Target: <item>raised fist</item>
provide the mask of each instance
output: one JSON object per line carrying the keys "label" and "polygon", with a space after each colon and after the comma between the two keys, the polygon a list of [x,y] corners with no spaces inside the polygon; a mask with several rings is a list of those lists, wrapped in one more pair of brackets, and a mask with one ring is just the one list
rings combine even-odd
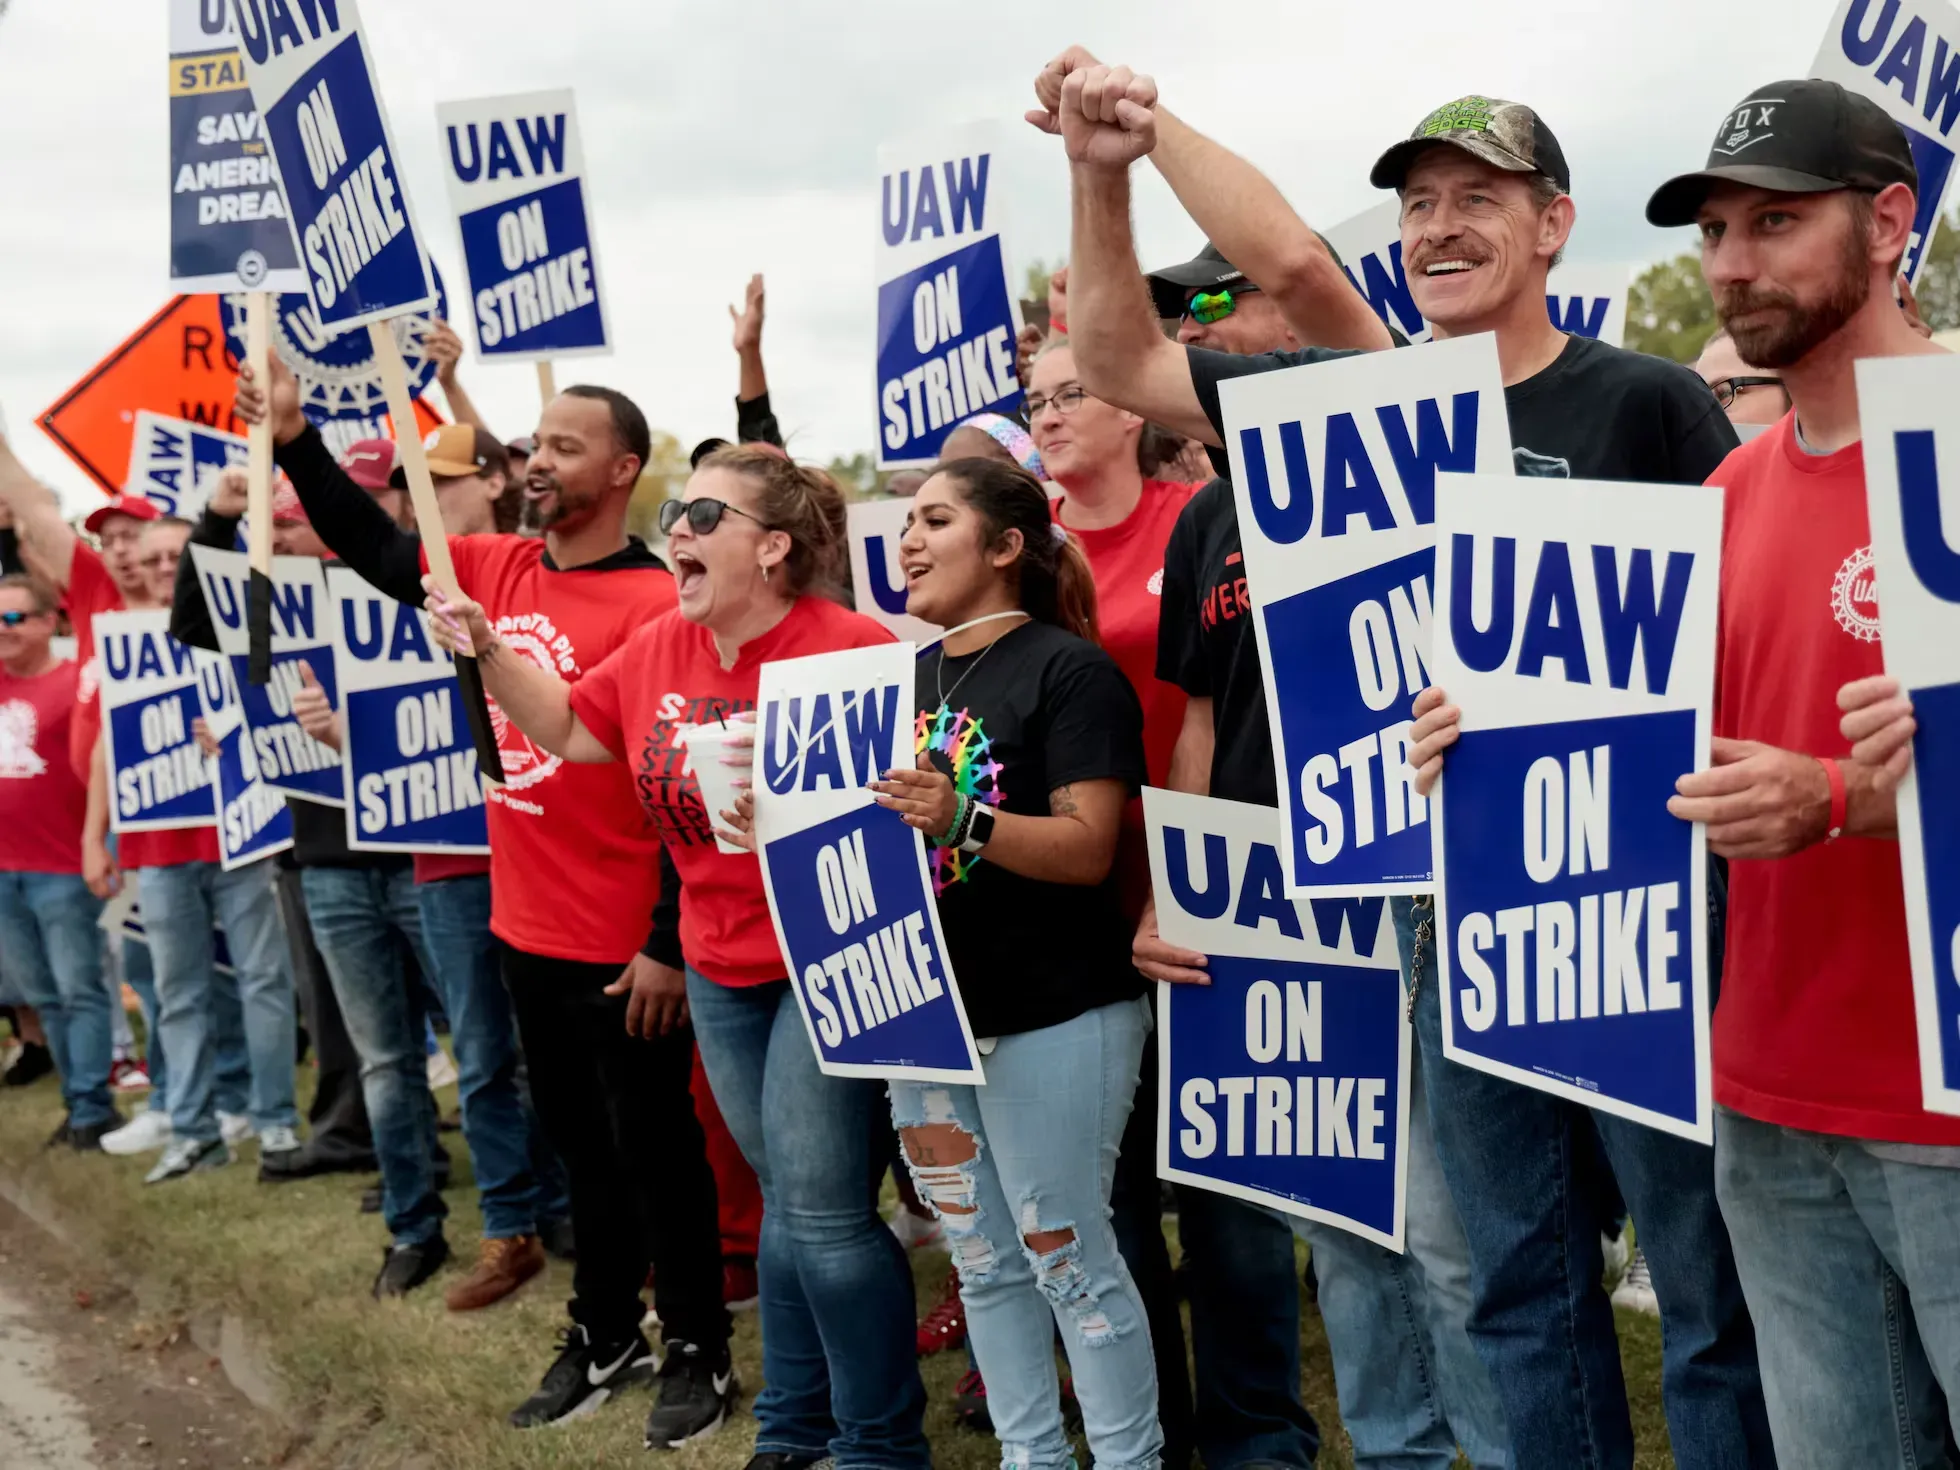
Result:
{"label": "raised fist", "polygon": [[1025,115],[1032,125],[1062,137],[1071,162],[1123,169],[1155,148],[1157,87],[1153,79],[1123,66],[1104,66],[1083,48],[1073,46],[1049,63],[1036,78],[1035,89],[1040,106]]}

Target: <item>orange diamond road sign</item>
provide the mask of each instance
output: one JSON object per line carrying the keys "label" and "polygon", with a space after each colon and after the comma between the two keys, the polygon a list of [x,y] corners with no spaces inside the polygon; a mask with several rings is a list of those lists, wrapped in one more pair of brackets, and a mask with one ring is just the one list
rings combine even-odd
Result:
{"label": "orange diamond road sign", "polygon": [[[37,418],[38,425],[106,493],[118,493],[126,479],[137,411],[141,409],[242,434],[246,428],[231,412],[237,364],[227,351],[218,295],[178,295],[97,364]],[[415,401],[420,436],[446,420],[422,399]]]}

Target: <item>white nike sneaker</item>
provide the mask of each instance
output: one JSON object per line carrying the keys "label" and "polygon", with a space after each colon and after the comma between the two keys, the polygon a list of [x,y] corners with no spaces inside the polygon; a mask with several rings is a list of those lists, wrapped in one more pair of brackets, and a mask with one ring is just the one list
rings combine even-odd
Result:
{"label": "white nike sneaker", "polygon": [[258,1139],[262,1155],[280,1154],[295,1151],[300,1147],[300,1141],[295,1130],[290,1126],[278,1125],[259,1132]]}
{"label": "white nike sneaker", "polygon": [[1658,1318],[1660,1311],[1644,1251],[1636,1249],[1622,1281],[1610,1297],[1614,1306],[1641,1312]]}
{"label": "white nike sneaker", "polygon": [[105,1153],[121,1156],[131,1156],[152,1152],[165,1147],[172,1141],[173,1133],[168,1113],[159,1110],[145,1109],[137,1114],[131,1121],[103,1136],[99,1144]]}

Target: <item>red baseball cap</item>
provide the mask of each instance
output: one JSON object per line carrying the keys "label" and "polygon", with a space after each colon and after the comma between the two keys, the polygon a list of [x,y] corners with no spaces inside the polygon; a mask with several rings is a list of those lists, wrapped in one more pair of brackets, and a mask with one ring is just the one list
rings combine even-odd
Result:
{"label": "red baseball cap", "polygon": [[93,535],[99,535],[102,527],[111,516],[124,515],[140,521],[152,521],[160,518],[162,512],[158,506],[142,496],[117,493],[89,514],[84,521],[84,530]]}
{"label": "red baseball cap", "polygon": [[390,489],[390,477],[396,468],[398,453],[395,441],[377,438],[357,441],[351,445],[339,460],[340,467],[356,483],[371,494],[378,494]]}

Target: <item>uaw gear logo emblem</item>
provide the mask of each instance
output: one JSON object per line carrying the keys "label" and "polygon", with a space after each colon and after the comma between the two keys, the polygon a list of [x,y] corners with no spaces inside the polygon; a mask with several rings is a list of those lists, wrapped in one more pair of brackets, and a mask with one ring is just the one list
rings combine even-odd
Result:
{"label": "uaw gear logo emblem", "polygon": [[1735,156],[1757,143],[1774,136],[1774,116],[1783,99],[1778,98],[1758,98],[1741,104],[1721,125],[1713,151],[1726,156]]}
{"label": "uaw gear logo emblem", "polygon": [[[495,635],[511,652],[562,678],[573,678],[580,672],[568,638],[560,634],[548,617],[535,613],[499,616],[495,624]],[[494,736],[505,772],[504,790],[524,790],[550,777],[563,763],[562,758],[534,742],[504,713],[493,698],[486,701]]]}
{"label": "uaw gear logo emblem", "polygon": [[1850,554],[1841,565],[1834,577],[1831,593],[1833,615],[1843,630],[1861,642],[1874,643],[1880,640],[1881,628],[1875,585],[1874,555],[1869,545]]}

